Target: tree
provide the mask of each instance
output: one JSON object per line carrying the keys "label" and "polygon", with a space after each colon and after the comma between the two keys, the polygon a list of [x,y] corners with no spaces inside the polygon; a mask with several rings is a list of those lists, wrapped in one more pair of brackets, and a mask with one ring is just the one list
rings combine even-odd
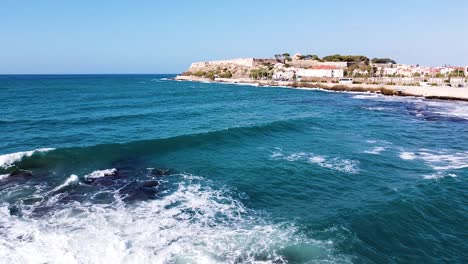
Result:
{"label": "tree", "polygon": [[457,69],[455,70],[450,73],[450,77],[465,77],[465,72],[462,70]]}
{"label": "tree", "polygon": [[283,56],[280,54],[276,54],[274,55],[275,59],[279,62],[282,62],[283,60]]}
{"label": "tree", "polygon": [[396,61],[389,58],[373,58],[371,61],[372,63],[377,64],[396,64]]}
{"label": "tree", "polygon": [[288,61],[291,61],[292,59],[289,53],[284,53],[282,54],[275,54],[274,56],[277,61],[282,63],[285,64],[287,60]]}
{"label": "tree", "polygon": [[365,57],[367,56],[357,55],[358,56],[351,55],[344,55],[336,54],[334,55],[330,55],[322,58],[323,61],[334,62],[345,62],[360,63],[369,64],[369,58]]}
{"label": "tree", "polygon": [[318,61],[322,60],[316,55],[313,55],[309,54],[304,56],[303,55],[303,59],[308,60],[314,60]]}

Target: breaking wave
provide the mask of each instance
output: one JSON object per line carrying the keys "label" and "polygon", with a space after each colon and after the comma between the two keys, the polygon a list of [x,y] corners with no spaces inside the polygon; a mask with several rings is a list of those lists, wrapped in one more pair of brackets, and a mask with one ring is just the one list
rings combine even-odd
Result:
{"label": "breaking wave", "polygon": [[[171,175],[180,178],[173,191],[163,192],[159,198],[130,205],[118,199],[114,203],[105,205],[75,202],[57,210],[52,211],[45,217],[38,218],[28,215],[20,217],[11,213],[7,205],[0,206],[0,259],[6,263],[97,263],[105,260],[114,263],[287,263],[288,250],[297,246],[301,249],[320,253],[314,257],[332,260],[337,258],[333,253],[333,244],[329,241],[316,241],[301,235],[298,228],[291,224],[283,223],[273,223],[246,208],[239,200],[235,199],[225,190],[217,190],[202,184],[201,178],[188,175]],[[78,176],[72,175],[58,189],[78,180]]]}
{"label": "breaking wave", "polygon": [[0,156],[0,167],[6,168],[11,166],[12,165],[16,162],[20,161],[25,157],[29,157],[37,153],[40,153],[47,152],[55,149],[51,148],[40,148],[42,149],[38,149],[30,151],[19,152],[1,155]]}

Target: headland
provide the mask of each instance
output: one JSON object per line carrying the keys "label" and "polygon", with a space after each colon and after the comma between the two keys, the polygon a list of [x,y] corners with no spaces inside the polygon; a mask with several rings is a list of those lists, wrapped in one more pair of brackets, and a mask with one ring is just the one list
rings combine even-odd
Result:
{"label": "headland", "polygon": [[410,96],[423,97],[431,99],[458,100],[468,101],[468,71],[468,67],[456,67],[446,66],[436,68],[399,64],[390,59],[380,59],[376,58],[371,60],[364,56],[350,56],[334,55],[325,57],[321,59],[314,55],[308,55],[304,56],[297,54],[292,57],[287,54],[275,55],[275,59],[267,58],[246,58],[229,60],[200,62],[192,63],[188,70],[174,79],[182,81],[213,82],[239,84],[246,84],[258,86],[280,86],[294,88],[317,88],[334,91],[364,92],[377,93],[392,96]]}

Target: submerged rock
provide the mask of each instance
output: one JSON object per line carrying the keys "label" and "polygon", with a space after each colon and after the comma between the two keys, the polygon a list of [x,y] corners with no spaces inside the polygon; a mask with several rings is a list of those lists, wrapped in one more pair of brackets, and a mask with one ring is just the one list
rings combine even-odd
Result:
{"label": "submerged rock", "polygon": [[32,172],[27,170],[16,169],[8,174],[6,174],[0,175],[0,182],[2,185],[7,184],[11,182],[21,181],[22,180],[26,180],[33,176],[33,174]]}
{"label": "submerged rock", "polygon": [[20,170],[15,170],[14,172],[10,173],[10,174],[8,178],[28,178],[32,176],[34,176],[33,175],[32,171],[24,170],[18,169]]}
{"label": "submerged rock", "polygon": [[161,182],[153,180],[151,181],[138,182],[136,181],[131,183],[126,186],[119,191],[123,198],[126,202],[138,201],[142,201],[156,198],[157,192],[157,188]]}
{"label": "submerged rock", "polygon": [[169,175],[173,173],[172,170],[168,169],[161,168],[158,168],[154,169],[150,169],[150,174],[153,176],[165,176]]}

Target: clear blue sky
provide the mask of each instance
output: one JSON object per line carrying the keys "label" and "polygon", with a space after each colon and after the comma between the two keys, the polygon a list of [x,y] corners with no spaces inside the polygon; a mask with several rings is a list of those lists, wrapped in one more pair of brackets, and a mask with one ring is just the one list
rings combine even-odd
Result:
{"label": "clear blue sky", "polygon": [[468,0],[447,0],[443,1],[421,0],[368,1],[358,0],[292,0],[288,1],[240,0],[232,1],[188,0],[154,1],[86,0],[67,1],[37,0],[2,0],[0,4],[0,73],[177,73],[185,70],[192,61],[241,57],[268,57],[281,52],[317,54],[321,56],[337,53],[346,54],[362,54],[371,57],[391,57],[402,63],[433,65],[468,65]]}

